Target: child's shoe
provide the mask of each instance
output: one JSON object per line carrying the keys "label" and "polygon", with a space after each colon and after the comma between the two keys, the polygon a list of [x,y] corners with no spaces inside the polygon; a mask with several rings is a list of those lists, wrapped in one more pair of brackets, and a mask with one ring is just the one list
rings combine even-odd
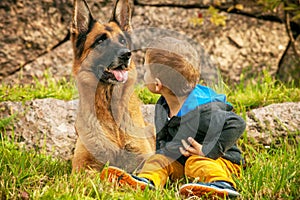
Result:
{"label": "child's shoe", "polygon": [[236,191],[237,190],[228,183],[223,181],[216,181],[218,182],[206,183],[190,183],[182,185],[179,190],[180,194],[187,197],[194,196],[198,196],[198,197],[206,195],[210,196],[229,197],[238,197],[240,194]]}
{"label": "child's shoe", "polygon": [[154,186],[148,179],[139,177],[136,176],[128,173],[123,170],[116,167],[109,166],[102,171],[100,176],[101,180],[107,180],[111,182],[116,182],[121,185],[128,185],[135,189],[140,188],[141,190],[145,190],[148,186],[149,189],[153,189],[155,188]]}

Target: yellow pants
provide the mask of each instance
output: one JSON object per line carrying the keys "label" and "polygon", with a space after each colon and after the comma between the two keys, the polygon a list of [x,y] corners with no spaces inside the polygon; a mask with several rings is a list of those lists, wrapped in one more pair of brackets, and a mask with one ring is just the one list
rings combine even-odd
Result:
{"label": "yellow pants", "polygon": [[235,188],[236,185],[232,178],[233,173],[236,177],[240,177],[240,165],[235,164],[225,159],[221,158],[214,160],[206,157],[198,156],[190,156],[187,160],[184,166],[177,161],[172,160],[167,157],[159,154],[155,154],[146,161],[138,176],[141,177],[146,178],[152,181],[156,187],[162,187],[166,184],[168,177],[172,180],[183,178],[185,174],[189,178],[196,178],[201,182],[225,181],[231,183]]}

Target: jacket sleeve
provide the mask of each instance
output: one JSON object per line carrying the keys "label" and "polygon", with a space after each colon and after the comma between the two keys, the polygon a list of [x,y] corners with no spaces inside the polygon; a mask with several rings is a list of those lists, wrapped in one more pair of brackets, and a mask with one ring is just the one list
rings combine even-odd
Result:
{"label": "jacket sleeve", "polygon": [[178,148],[182,146],[181,139],[187,140],[188,137],[192,137],[195,138],[198,130],[199,123],[199,119],[200,115],[194,115],[194,117],[185,122],[180,123],[180,122],[175,122],[176,124],[179,123],[181,124],[178,127],[178,129],[173,129],[171,121],[170,126],[168,132],[172,137],[172,140],[167,142],[168,141],[162,140],[156,142],[159,142],[158,146],[161,148],[157,149],[157,153],[162,154],[170,158],[177,159],[182,155],[179,150],[180,149]]}
{"label": "jacket sleeve", "polygon": [[245,129],[246,125],[244,120],[239,116],[235,113],[222,110],[216,110],[211,113],[211,117],[209,126],[205,137],[202,145],[202,151],[206,157],[213,158],[211,159],[216,159],[222,156],[224,156],[226,151],[234,145]]}
{"label": "jacket sleeve", "polygon": [[[157,153],[162,154],[169,157],[174,159],[178,159],[181,155],[181,154],[178,148],[182,146],[181,139],[187,140],[188,137],[198,138],[196,140],[203,145],[202,150],[205,156],[210,158],[215,159],[225,155],[225,152],[233,146],[236,142],[243,132],[246,126],[244,120],[239,116],[232,112],[221,109],[213,109],[206,114],[199,112],[194,112],[192,116],[185,120],[180,122],[177,130],[172,133],[172,123],[168,125],[171,126],[167,133],[172,135],[172,141],[161,140],[157,141],[159,148],[157,148]],[[199,135],[201,131],[201,136]]]}

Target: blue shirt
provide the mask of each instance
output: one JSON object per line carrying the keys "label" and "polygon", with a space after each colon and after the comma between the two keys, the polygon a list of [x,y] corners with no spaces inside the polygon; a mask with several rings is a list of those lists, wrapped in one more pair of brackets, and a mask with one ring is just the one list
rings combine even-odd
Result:
{"label": "blue shirt", "polygon": [[191,92],[185,101],[178,113],[177,116],[180,117],[195,109],[197,107],[204,104],[214,102],[223,102],[227,104],[231,105],[230,103],[226,101],[226,96],[223,94],[217,94],[215,91],[208,87],[197,84],[196,86]]}

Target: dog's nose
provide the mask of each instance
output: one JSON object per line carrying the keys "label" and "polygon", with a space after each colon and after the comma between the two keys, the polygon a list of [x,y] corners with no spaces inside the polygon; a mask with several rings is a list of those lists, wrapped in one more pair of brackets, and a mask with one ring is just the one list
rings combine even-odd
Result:
{"label": "dog's nose", "polygon": [[131,56],[131,53],[129,49],[123,49],[119,51],[119,58],[123,60],[129,60]]}

